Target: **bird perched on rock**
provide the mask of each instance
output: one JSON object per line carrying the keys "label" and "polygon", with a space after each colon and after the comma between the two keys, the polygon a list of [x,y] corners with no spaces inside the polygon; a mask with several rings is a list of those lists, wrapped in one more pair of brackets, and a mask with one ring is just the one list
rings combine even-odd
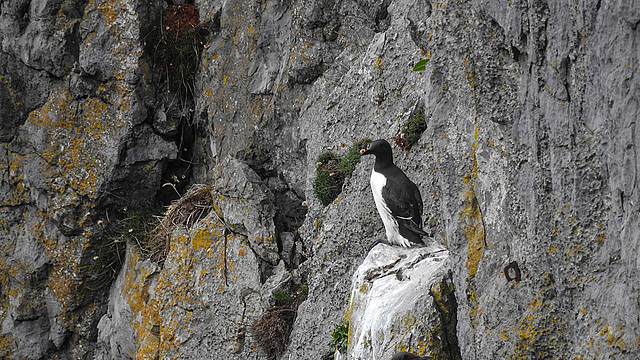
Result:
{"label": "bird perched on rock", "polygon": [[370,183],[376,206],[385,227],[387,239],[390,243],[407,247],[414,245],[423,245],[421,238],[427,234],[421,226],[423,207],[421,195],[417,187],[393,162],[393,156],[391,146],[386,140],[381,139],[373,142],[366,151],[361,151],[361,155],[375,154],[375,163],[371,175]]}
{"label": "bird perched on rock", "polygon": [[392,358],[392,360],[422,360],[433,359],[433,357],[429,356],[421,356],[417,355],[407,352],[402,351],[395,354]]}

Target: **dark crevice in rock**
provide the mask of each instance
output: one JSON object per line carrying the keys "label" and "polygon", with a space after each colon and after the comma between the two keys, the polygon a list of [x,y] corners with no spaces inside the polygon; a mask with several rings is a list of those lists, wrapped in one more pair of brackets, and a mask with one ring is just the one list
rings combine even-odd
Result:
{"label": "dark crevice in rock", "polygon": [[443,350],[448,360],[462,360],[461,353],[457,336],[457,310],[458,306],[455,294],[455,290],[452,278],[452,274],[450,271],[449,274],[443,278],[441,282],[435,284],[430,288],[430,293],[433,298],[436,309],[440,315],[442,333],[439,334],[445,346]]}
{"label": "dark crevice in rock", "polygon": [[176,159],[169,160],[161,176],[161,187],[156,195],[157,202],[167,205],[179,198],[184,192],[191,179],[192,167],[192,161],[194,157],[196,139],[195,138],[195,129],[188,120],[183,119],[177,128],[177,134],[173,140],[178,148],[178,153]]}
{"label": "dark crevice in rock", "polygon": [[321,76],[328,67],[328,66],[321,62],[320,63],[301,68],[295,71],[294,75],[289,79],[293,81],[292,84],[310,84],[314,82],[317,78]]}

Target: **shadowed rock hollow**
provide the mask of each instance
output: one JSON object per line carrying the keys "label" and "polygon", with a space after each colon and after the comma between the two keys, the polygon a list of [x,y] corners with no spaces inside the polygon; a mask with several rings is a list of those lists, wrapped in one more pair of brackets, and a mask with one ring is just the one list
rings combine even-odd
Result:
{"label": "shadowed rock hollow", "polygon": [[[388,359],[396,351],[408,351],[441,359],[640,358],[639,193],[635,130],[640,111],[639,63],[640,7],[624,1],[348,0],[197,1],[184,4],[129,1],[5,0],[0,7],[0,357],[20,359],[69,358],[98,359],[158,358],[209,359],[330,358],[335,352],[329,346],[335,326],[350,320],[348,359]],[[385,235],[368,186],[373,159],[364,158],[344,181],[339,196],[325,208],[312,192],[318,156],[329,150],[342,157],[356,140],[384,138],[391,142],[409,119],[422,110],[426,129],[409,150],[394,147],[395,161],[420,188],[425,206],[424,222],[433,246],[447,251],[423,257],[425,249],[370,248]],[[408,281],[425,281],[411,304],[398,308],[399,299],[374,311],[389,317],[376,323],[361,313],[364,287],[397,294]],[[297,314],[274,341],[276,354],[260,349],[251,328],[255,321],[275,307]],[[167,236],[152,249],[145,248],[149,236],[131,221],[145,211],[160,217],[170,203],[199,214],[163,222]],[[411,72],[413,64],[429,58],[425,71]],[[190,195],[200,188],[200,202],[177,201]],[[381,278],[357,278],[382,266]],[[172,43],[181,56],[163,58]],[[155,251],[165,254],[161,261],[148,254]],[[378,255],[381,262],[365,268]]]}

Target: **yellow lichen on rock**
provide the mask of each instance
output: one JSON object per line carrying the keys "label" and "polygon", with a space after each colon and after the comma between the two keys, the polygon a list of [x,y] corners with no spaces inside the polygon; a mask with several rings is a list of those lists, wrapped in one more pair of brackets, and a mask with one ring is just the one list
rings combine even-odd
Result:
{"label": "yellow lichen on rock", "polygon": [[125,284],[120,294],[127,297],[127,301],[133,314],[133,319],[132,324],[136,337],[137,351],[135,355],[135,359],[151,359],[157,357],[160,342],[157,329],[160,327],[160,308],[157,298],[151,296],[150,292],[155,274],[154,265],[149,262],[141,262],[139,253],[135,249],[131,249],[127,258]]}
{"label": "yellow lichen on rock", "polygon": [[107,159],[109,140],[114,130],[120,127],[113,119],[106,103],[99,99],[91,98],[79,102],[73,101],[70,94],[66,89],[60,88],[50,96],[44,105],[29,114],[28,120],[31,125],[41,128],[45,135],[44,141],[40,144],[34,144],[35,148],[42,147],[40,157],[44,162],[42,170],[50,187],[57,190],[61,193],[70,190],[80,195],[85,195],[93,199],[98,197],[97,190],[102,179],[106,178],[107,167],[112,160]]}
{"label": "yellow lichen on rock", "polygon": [[477,197],[475,189],[478,176],[478,165],[476,156],[476,152],[478,141],[478,129],[476,126],[474,134],[475,141],[472,145],[472,163],[470,167],[470,172],[464,176],[463,183],[464,208],[460,213],[463,222],[462,229],[465,236],[468,242],[467,249],[467,260],[466,264],[470,281],[476,276],[478,265],[482,257],[486,243],[484,223],[479,203]]}

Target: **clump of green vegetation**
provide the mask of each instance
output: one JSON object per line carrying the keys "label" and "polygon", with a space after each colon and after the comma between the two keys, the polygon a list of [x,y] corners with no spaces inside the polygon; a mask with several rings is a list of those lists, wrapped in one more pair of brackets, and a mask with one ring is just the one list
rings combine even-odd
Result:
{"label": "clump of green vegetation", "polygon": [[340,159],[330,152],[325,152],[320,155],[317,160],[316,177],[312,185],[315,194],[324,207],[329,204],[337,197],[341,190],[344,180],[343,174],[337,171],[337,166]]}
{"label": "clump of green vegetation", "polygon": [[295,295],[297,299],[301,302],[307,300],[308,296],[308,286],[305,284],[303,284],[298,287],[298,288]]}
{"label": "clump of green vegetation", "polygon": [[133,210],[123,222],[122,234],[126,239],[130,240],[139,245],[143,243],[146,237],[148,237],[159,223],[159,218],[163,212],[163,207],[157,204],[151,204],[139,207]]}
{"label": "clump of green vegetation", "polygon": [[290,305],[292,304],[294,299],[293,299],[291,295],[284,291],[280,291],[275,293],[274,292],[273,296],[276,306],[281,306]]}
{"label": "clump of green vegetation", "polygon": [[328,151],[321,154],[317,159],[316,178],[312,185],[316,196],[324,206],[329,205],[340,193],[345,179],[352,174],[360,160],[360,150],[365,148],[372,141],[366,137],[363,141],[355,141],[343,157],[339,157]]}
{"label": "clump of green vegetation", "polygon": [[332,340],[329,345],[336,350],[342,353],[346,353],[348,345],[349,322],[345,322],[345,323],[337,325],[336,326],[332,334]]}
{"label": "clump of green vegetation", "polygon": [[308,286],[305,284],[300,284],[296,286],[291,286],[288,291],[286,290],[281,290],[273,293],[273,299],[276,306],[290,306],[297,307],[301,303],[307,299],[308,295]]}
{"label": "clump of green vegetation", "polygon": [[361,142],[354,142],[345,155],[341,159],[338,165],[338,170],[346,176],[351,176],[356,167],[359,163],[361,157],[360,150],[367,146],[371,141],[370,139],[366,139]]}
{"label": "clump of green vegetation", "polygon": [[199,65],[200,55],[204,46],[206,32],[200,24],[197,8],[192,4],[170,5],[165,11],[158,25],[150,34],[147,45],[155,64],[162,70],[162,74],[170,90],[178,93],[182,96],[192,95],[193,84]]}
{"label": "clump of green vegetation", "polygon": [[413,144],[418,141],[418,140],[422,134],[426,129],[426,115],[421,107],[415,114],[406,121],[402,128],[401,132],[393,138],[397,146],[398,146],[406,150],[410,149]]}

